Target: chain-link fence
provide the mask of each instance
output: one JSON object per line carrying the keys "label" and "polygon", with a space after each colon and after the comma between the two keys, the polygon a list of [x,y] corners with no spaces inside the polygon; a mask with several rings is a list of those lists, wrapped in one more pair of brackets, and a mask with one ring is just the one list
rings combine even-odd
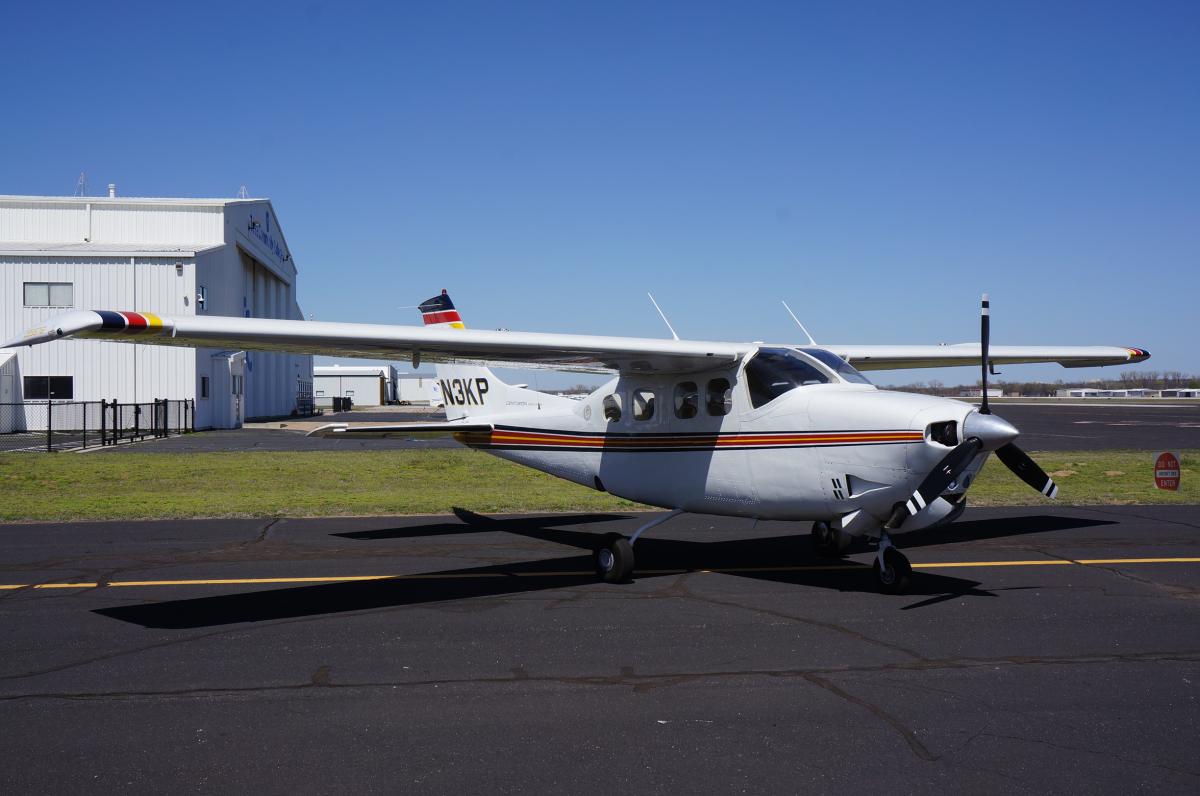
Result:
{"label": "chain-link fence", "polygon": [[0,452],[65,450],[117,444],[121,442],[186,433],[194,430],[194,400],[162,400],[145,403],[120,403],[116,401],[55,401],[0,404]]}

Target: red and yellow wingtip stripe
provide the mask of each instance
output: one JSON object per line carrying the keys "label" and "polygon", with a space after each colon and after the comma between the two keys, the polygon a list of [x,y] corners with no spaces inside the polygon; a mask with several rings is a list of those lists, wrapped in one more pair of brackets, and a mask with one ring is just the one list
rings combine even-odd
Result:
{"label": "red and yellow wingtip stripe", "polygon": [[1126,348],[1130,353],[1130,361],[1137,362],[1143,361],[1150,358],[1151,355],[1149,351],[1138,348]]}
{"label": "red and yellow wingtip stripe", "polygon": [[101,320],[101,328],[95,331],[104,334],[136,334],[151,330],[161,330],[165,325],[162,319],[153,313],[143,312],[94,310]]}

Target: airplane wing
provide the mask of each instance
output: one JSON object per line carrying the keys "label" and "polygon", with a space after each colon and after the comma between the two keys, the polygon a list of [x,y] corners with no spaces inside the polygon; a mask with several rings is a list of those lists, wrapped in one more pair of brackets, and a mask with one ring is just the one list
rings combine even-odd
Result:
{"label": "airplane wing", "polygon": [[[860,371],[927,368],[980,365],[981,349],[979,342],[947,345],[824,345],[820,346],[836,353]],[[993,364],[1056,363],[1068,368],[1090,367],[1141,362],[1150,357],[1149,352],[1142,349],[1108,346],[1003,346],[991,345],[989,349],[989,359]]]}
{"label": "airplane wing", "polygon": [[432,326],[420,327],[213,316],[159,316],[148,313],[78,310],[53,316],[21,337],[4,343],[4,348],[32,345],[62,338],[114,340],[141,344],[273,351],[375,359],[408,359],[417,362],[452,362],[520,367],[541,367],[581,372],[686,373],[734,363],[758,346],[752,344],[458,329]]}
{"label": "airplane wing", "polygon": [[[159,316],[147,313],[77,310],[57,315],[2,347],[33,345],[63,338],[96,339],[155,345],[260,350],[374,359],[407,359],[415,362],[453,362],[601,373],[688,373],[734,364],[761,344],[460,329],[432,326],[420,327],[213,316]],[[936,346],[823,345],[861,370],[944,367],[979,364],[981,347],[974,343]],[[1069,368],[1136,363],[1150,357],[1143,349],[1095,346],[991,346],[990,359],[995,363],[1057,362]]]}
{"label": "airplane wing", "polygon": [[490,433],[495,429],[492,423],[467,423],[447,421],[443,422],[409,423],[351,427],[344,423],[334,423],[320,426],[305,436],[329,438],[345,437],[388,438],[430,437],[448,434],[475,433]]}

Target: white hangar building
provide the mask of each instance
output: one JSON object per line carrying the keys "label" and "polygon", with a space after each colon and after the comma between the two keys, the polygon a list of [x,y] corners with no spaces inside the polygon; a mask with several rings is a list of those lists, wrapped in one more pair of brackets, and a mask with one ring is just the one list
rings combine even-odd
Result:
{"label": "white hangar building", "polygon": [[[112,185],[108,197],[56,197],[0,196],[0,339],[12,339],[56,313],[71,309],[102,309],[172,315],[206,314],[288,319],[303,319],[296,297],[296,267],[269,199],[118,198]],[[155,399],[195,399],[197,428],[240,426],[244,418],[291,415],[301,395],[311,398],[312,357],[299,355],[161,347],[90,340],[66,340],[51,345],[22,348],[0,365],[0,403],[40,400],[118,400],[122,402],[148,402]]]}
{"label": "white hangar building", "polygon": [[313,383],[316,406],[328,408],[332,406],[334,397],[350,397],[356,406],[379,406],[392,402],[395,397],[394,391],[398,373],[394,366],[334,366],[315,366]]}

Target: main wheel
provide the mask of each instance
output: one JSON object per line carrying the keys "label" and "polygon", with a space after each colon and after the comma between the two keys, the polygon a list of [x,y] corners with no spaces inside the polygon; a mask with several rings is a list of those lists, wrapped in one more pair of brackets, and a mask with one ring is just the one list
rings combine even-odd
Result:
{"label": "main wheel", "polygon": [[597,574],[604,582],[617,583],[628,581],[633,571],[635,560],[632,546],[628,539],[616,533],[612,533],[605,536],[594,554],[594,558]]}
{"label": "main wheel", "polygon": [[813,524],[811,535],[815,552],[820,556],[831,557],[840,557],[848,546],[850,539],[848,535],[832,527],[827,522],[819,521]]}
{"label": "main wheel", "polygon": [[874,566],[875,574],[881,590],[890,594],[896,594],[904,592],[909,584],[912,570],[909,562],[905,556],[893,547],[889,547],[884,551],[882,568],[877,558]]}

